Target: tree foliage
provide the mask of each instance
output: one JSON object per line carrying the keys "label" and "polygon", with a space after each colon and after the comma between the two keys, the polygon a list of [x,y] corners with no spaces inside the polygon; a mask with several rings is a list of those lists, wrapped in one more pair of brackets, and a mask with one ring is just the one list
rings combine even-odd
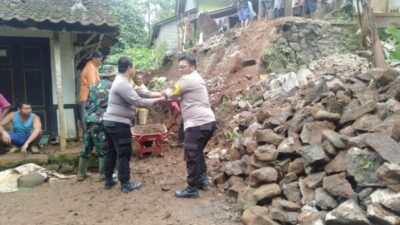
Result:
{"label": "tree foliage", "polygon": [[159,66],[164,55],[165,47],[164,45],[158,46],[154,49],[149,49],[148,46],[150,36],[153,24],[163,19],[173,16],[175,8],[175,1],[167,0],[108,0],[115,14],[119,20],[120,26],[120,33],[118,38],[118,42],[113,48],[110,55],[106,58],[108,63],[116,63],[119,57],[125,55],[132,57],[135,62],[136,67],[140,69],[150,70],[155,69]]}
{"label": "tree foliage", "polygon": [[126,46],[145,46],[147,39],[147,33],[145,29],[145,24],[146,24],[144,15],[143,10],[139,4],[135,4],[134,1],[122,0],[109,0],[110,4],[113,9],[116,16],[118,17],[120,25],[120,32],[118,40],[119,40],[117,47],[122,48]]}

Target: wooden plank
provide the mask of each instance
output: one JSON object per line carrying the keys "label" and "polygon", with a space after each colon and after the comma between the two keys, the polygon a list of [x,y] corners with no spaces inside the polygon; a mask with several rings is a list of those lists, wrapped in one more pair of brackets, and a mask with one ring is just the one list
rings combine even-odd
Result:
{"label": "wooden plank", "polygon": [[54,54],[55,70],[57,97],[58,110],[59,120],[59,126],[60,147],[60,151],[65,151],[66,149],[65,119],[64,116],[64,103],[63,99],[62,80],[61,59],[60,40],[60,36],[58,32],[54,32],[53,41]]}

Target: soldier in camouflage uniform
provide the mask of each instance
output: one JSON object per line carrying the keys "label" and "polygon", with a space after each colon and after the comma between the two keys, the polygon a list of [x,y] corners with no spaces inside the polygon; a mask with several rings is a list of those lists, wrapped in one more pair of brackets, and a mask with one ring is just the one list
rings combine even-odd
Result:
{"label": "soldier in camouflage uniform", "polygon": [[83,181],[87,176],[87,169],[91,152],[95,146],[99,160],[99,170],[100,180],[104,180],[104,158],[107,148],[106,134],[101,124],[104,112],[106,112],[109,94],[111,87],[116,75],[113,66],[102,66],[105,71],[101,74],[101,78],[99,82],[91,86],[86,105],[86,110],[85,119],[86,127],[83,138],[83,147],[80,153],[80,157],[78,170],[77,181]]}

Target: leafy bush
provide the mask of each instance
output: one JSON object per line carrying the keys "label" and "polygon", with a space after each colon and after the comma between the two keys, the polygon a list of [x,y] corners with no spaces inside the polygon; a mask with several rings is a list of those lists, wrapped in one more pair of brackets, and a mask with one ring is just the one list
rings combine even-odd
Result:
{"label": "leafy bush", "polygon": [[400,62],[400,29],[398,29],[394,27],[390,27],[385,30],[385,31],[389,36],[388,42],[391,42],[394,48],[388,49],[389,53],[388,56],[388,60],[392,62]]}
{"label": "leafy bush", "polygon": [[132,58],[134,62],[136,68],[140,70],[144,70],[148,71],[158,69],[161,65],[165,54],[166,44],[161,44],[153,49],[141,47],[127,47],[122,50],[115,50],[112,54],[107,57],[106,63],[116,64],[119,58],[123,56],[128,56]]}

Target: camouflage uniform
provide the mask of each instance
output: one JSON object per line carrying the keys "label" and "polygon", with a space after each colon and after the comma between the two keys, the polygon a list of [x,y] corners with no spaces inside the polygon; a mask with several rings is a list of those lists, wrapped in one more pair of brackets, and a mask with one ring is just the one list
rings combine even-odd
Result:
{"label": "camouflage uniform", "polygon": [[103,115],[106,111],[109,94],[111,88],[112,82],[106,78],[102,78],[97,84],[91,86],[86,106],[85,122],[87,128],[84,133],[83,140],[83,148],[80,153],[80,156],[85,158],[90,157],[91,152],[94,146],[100,158],[104,156],[107,150],[107,146],[106,135],[104,130],[101,124]]}

